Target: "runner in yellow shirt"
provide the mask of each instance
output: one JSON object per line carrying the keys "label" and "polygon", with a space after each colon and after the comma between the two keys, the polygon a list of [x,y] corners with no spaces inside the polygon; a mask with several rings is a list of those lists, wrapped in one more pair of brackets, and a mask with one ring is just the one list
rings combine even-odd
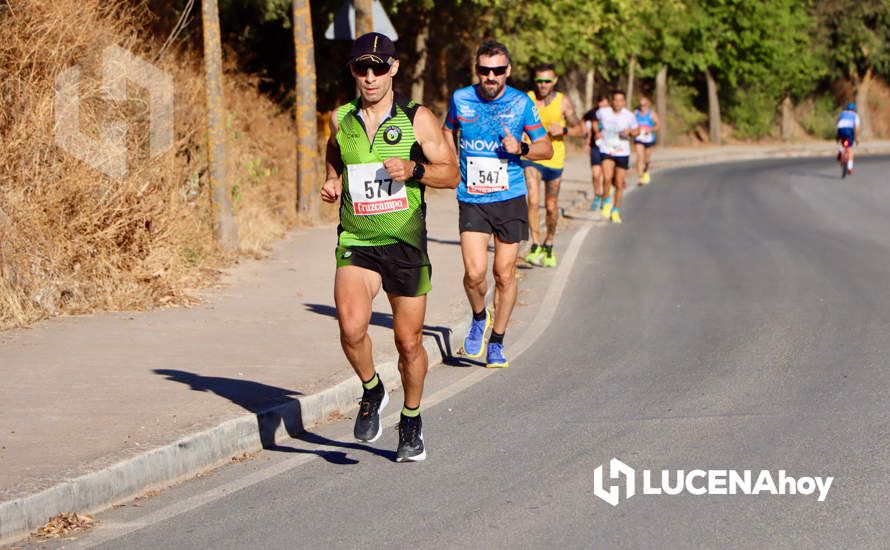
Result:
{"label": "runner in yellow shirt", "polygon": [[[550,160],[524,161],[523,163],[528,189],[528,198],[529,224],[532,242],[531,249],[525,257],[526,261],[534,265],[549,267],[556,267],[556,258],[553,252],[553,241],[559,216],[558,199],[561,178],[565,163],[565,150],[564,135],[583,136],[583,127],[571,101],[566,95],[555,90],[558,79],[553,65],[546,64],[537,67],[534,74],[535,90],[528,92],[529,97],[534,100],[543,124],[549,135],[553,146],[553,156]],[[540,182],[545,181],[546,235],[542,244],[540,238],[539,220],[538,213],[540,193]]]}

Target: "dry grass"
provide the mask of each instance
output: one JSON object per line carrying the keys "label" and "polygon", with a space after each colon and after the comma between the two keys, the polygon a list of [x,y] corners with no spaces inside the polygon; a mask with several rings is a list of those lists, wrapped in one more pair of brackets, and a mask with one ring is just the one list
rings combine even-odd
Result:
{"label": "dry grass", "polygon": [[[206,165],[204,92],[201,60],[193,53],[170,51],[157,65],[172,74],[175,85],[175,135],[172,149],[152,159],[148,153],[148,96],[129,86],[130,100],[116,103],[105,100],[100,89],[102,51],[113,44],[151,60],[160,45],[140,30],[151,15],[142,8],[104,0],[22,0],[10,2],[11,9],[0,13],[0,228],[0,329],[21,326],[52,315],[100,310],[138,309],[189,301],[185,290],[205,284],[216,270],[231,260],[215,245]],[[295,223],[293,128],[289,115],[256,93],[253,83],[227,78],[225,91],[229,117],[230,147],[228,156],[242,252],[255,255]],[[79,123],[83,132],[96,137],[105,121],[127,121],[128,173],[122,180],[110,178],[62,151],[54,140],[55,77],[74,64],[81,67]]]}

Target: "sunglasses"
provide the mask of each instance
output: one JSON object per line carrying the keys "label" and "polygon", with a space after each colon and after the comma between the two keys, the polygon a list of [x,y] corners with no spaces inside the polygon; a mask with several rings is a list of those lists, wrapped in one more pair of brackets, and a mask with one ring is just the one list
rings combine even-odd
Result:
{"label": "sunglasses", "polygon": [[369,68],[375,76],[382,76],[386,74],[391,70],[391,63],[384,63],[369,61],[361,61],[350,64],[350,68],[354,75],[358,76],[362,76],[366,75]]}
{"label": "sunglasses", "polygon": [[553,82],[553,80],[552,79],[548,79],[538,78],[539,79],[535,79],[535,83],[546,83],[548,84]]}
{"label": "sunglasses", "polygon": [[505,74],[509,66],[503,66],[489,67],[477,64],[476,65],[476,72],[481,76],[488,76],[490,72],[493,72],[495,76],[501,76]]}

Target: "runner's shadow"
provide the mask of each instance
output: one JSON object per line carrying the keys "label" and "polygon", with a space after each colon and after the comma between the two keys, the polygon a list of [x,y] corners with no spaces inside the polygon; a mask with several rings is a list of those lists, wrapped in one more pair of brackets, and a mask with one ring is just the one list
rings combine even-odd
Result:
{"label": "runner's shadow", "polygon": [[311,449],[301,449],[279,445],[274,439],[279,426],[283,425],[287,434],[292,438],[313,444],[352,450],[359,450],[394,460],[395,453],[356,443],[346,443],[334,440],[306,431],[303,425],[300,402],[295,398],[303,394],[297,391],[281,388],[247,380],[207,376],[185,371],[169,369],[153,369],[154,373],[166,377],[166,379],[188,385],[193,391],[213,393],[224,398],[256,415],[261,444],[263,449],[287,452],[315,454],[332,463],[345,465],[358,463],[356,459],[349,458],[343,451],[323,451]]}
{"label": "runner's shadow", "polygon": [[[451,365],[455,361],[459,361],[459,358],[455,356],[452,350],[450,341],[452,330],[448,327],[423,325],[423,334],[434,338],[441,354],[441,361],[445,364]],[[393,324],[393,319],[391,314],[372,311],[370,322],[371,325],[383,327],[392,329]],[[332,306],[324,304],[303,303],[309,311],[318,314],[336,318],[336,308]]]}

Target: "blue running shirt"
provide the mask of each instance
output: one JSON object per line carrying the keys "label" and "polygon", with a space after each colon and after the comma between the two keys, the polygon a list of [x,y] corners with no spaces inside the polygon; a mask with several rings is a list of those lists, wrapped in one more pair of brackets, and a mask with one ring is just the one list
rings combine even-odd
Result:
{"label": "blue running shirt", "polygon": [[525,93],[506,85],[504,94],[496,100],[486,100],[478,94],[476,86],[469,86],[457,90],[453,93],[445,123],[447,129],[459,133],[459,153],[461,180],[457,193],[458,201],[472,203],[490,203],[503,201],[528,194],[519,155],[510,154],[503,150],[501,143],[506,127],[512,136],[520,141],[524,132],[533,142],[547,134],[534,103]]}
{"label": "blue running shirt", "polygon": [[837,128],[840,129],[848,128],[849,129],[855,129],[856,125],[859,124],[859,119],[858,115],[855,111],[845,110],[840,113],[837,123]]}

